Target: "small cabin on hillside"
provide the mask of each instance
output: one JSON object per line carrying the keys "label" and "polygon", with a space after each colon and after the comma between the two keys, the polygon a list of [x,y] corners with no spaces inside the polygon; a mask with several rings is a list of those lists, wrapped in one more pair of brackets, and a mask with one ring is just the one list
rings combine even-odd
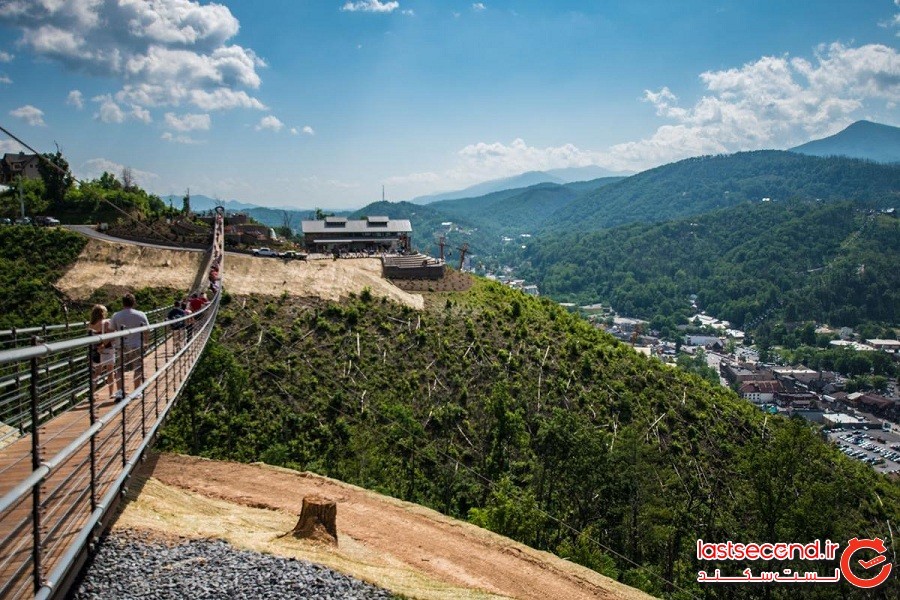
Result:
{"label": "small cabin on hillside", "polygon": [[306,249],[310,252],[326,253],[337,252],[407,252],[410,248],[411,225],[409,220],[392,220],[387,217],[371,216],[364,219],[353,220],[342,217],[327,217],[323,220],[304,220],[301,225]]}

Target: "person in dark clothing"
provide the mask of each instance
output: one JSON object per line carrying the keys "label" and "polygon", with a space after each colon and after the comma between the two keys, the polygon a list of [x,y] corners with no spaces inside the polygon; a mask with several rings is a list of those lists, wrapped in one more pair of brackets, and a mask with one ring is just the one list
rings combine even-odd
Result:
{"label": "person in dark clothing", "polygon": [[[185,322],[183,321],[171,324],[171,329],[173,332],[173,339],[175,350],[176,351],[180,350],[183,344],[184,338],[184,332]],[[172,309],[167,313],[166,320],[171,320],[183,317],[187,314],[182,307],[182,303],[178,300],[176,300]]]}
{"label": "person in dark clothing", "polygon": [[[190,318],[185,321],[186,325],[185,324],[187,335],[187,340],[191,340],[193,336],[194,330],[194,318]],[[191,310],[188,302],[183,301],[181,304],[181,309],[187,315],[191,315],[194,311]]]}

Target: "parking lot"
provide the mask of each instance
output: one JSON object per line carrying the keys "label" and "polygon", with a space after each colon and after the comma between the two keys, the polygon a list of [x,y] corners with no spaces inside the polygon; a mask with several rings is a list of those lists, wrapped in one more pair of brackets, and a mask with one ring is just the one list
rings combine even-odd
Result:
{"label": "parking lot", "polygon": [[847,455],[870,465],[877,471],[884,474],[900,472],[900,434],[875,428],[865,430],[844,430],[832,431],[828,433],[829,439],[843,452]]}

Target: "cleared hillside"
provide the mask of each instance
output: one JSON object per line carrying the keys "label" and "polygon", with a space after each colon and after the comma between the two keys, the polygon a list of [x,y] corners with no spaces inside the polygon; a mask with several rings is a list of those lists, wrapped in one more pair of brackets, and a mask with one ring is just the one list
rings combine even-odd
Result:
{"label": "cleared hillside", "polygon": [[[755,598],[759,589],[703,587],[695,581],[697,570],[718,568],[731,573],[736,564],[701,562],[695,556],[696,540],[847,540],[855,536],[890,538],[889,522],[900,520],[900,487],[845,457],[803,421],[767,416],[729,391],[640,355],[547,300],[528,297],[500,285],[479,280],[465,293],[427,294],[421,312],[365,293],[336,302],[297,298],[239,297],[220,311],[218,341],[212,342],[163,433],[164,448],[222,460],[258,461],[316,472],[438,510],[580,563],[621,582],[656,595]],[[869,596],[847,585],[817,587],[814,596],[832,598]],[[809,565],[798,561],[752,567],[806,570]],[[794,589],[768,587],[772,598],[793,598]],[[888,581],[886,594],[896,593],[896,580]],[[821,563],[822,573],[836,565]]]}
{"label": "cleared hillside", "polygon": [[[167,540],[174,537],[223,539],[239,548],[308,560],[384,587],[407,597],[438,600],[512,598],[540,600],[545,598],[637,600],[650,597],[579,566],[431,510],[325,477],[258,464],[250,465],[206,460],[176,455],[152,456],[138,476],[139,483],[113,527],[148,531]],[[335,500],[337,508],[338,547],[281,535],[294,528],[304,495],[319,495]]]}
{"label": "cleared hillside", "polygon": [[[387,298],[413,308],[423,307],[422,296],[403,291],[381,277],[380,259],[360,259],[301,261],[287,261],[229,253],[226,258],[229,292],[236,294],[257,294],[267,296],[289,295],[314,297],[329,300],[337,300],[352,293],[359,294],[367,287],[374,296]],[[203,253],[148,247],[90,239],[74,263],[55,285],[72,298],[86,300],[99,288],[171,288],[188,291],[202,263]]]}

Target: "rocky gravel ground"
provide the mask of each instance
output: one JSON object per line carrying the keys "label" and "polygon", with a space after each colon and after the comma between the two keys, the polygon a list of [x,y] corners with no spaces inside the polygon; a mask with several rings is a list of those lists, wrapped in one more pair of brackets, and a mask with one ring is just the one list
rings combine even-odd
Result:
{"label": "rocky gravel ground", "polygon": [[298,560],[239,550],[219,540],[188,540],[166,543],[136,532],[116,531],[104,539],[98,552],[72,597],[77,600],[139,599],[209,599],[238,598],[250,600],[300,598],[377,600],[395,598],[391,593],[324,567]]}

